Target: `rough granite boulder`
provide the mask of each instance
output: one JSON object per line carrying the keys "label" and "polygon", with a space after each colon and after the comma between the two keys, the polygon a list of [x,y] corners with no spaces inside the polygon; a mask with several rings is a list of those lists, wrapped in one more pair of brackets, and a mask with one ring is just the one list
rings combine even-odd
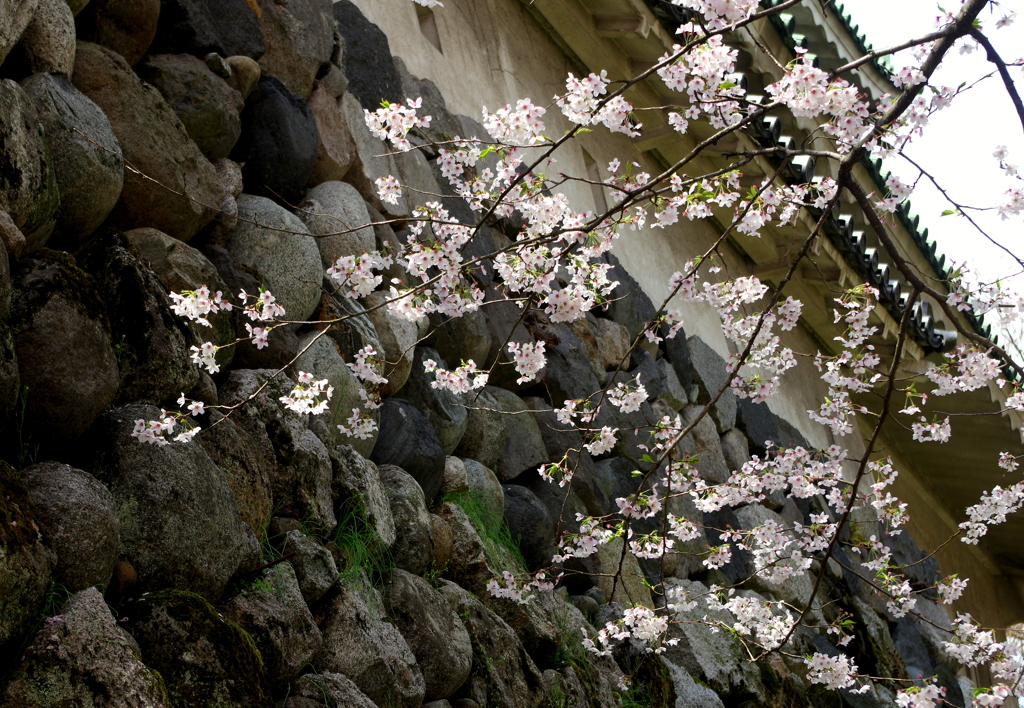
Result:
{"label": "rough granite boulder", "polygon": [[295,698],[310,700],[313,704],[307,708],[322,708],[327,700],[327,705],[333,708],[378,708],[378,706],[365,695],[351,679],[339,673],[322,673],[308,674],[300,678],[292,684],[292,691]]}
{"label": "rough granite boulder", "polygon": [[330,452],[333,472],[332,491],[336,507],[336,515],[341,523],[350,516],[355,516],[373,530],[380,543],[389,548],[396,541],[396,528],[387,491],[375,464],[366,459],[350,446],[343,445]]}
{"label": "rough granite boulder", "polygon": [[501,481],[508,481],[525,472],[536,469],[548,460],[543,438],[535,418],[530,412],[524,401],[512,392],[496,387],[487,387],[486,390],[497,402],[506,432],[505,442],[497,462],[496,473]]}
{"label": "rough granite boulder", "polygon": [[519,548],[528,569],[532,572],[550,566],[554,550],[555,526],[549,511],[536,495],[526,487],[515,484],[503,484],[504,498],[504,518],[512,538]]}
{"label": "rough granite boulder", "polygon": [[375,181],[388,175],[398,175],[397,163],[389,148],[373,135],[366,126],[363,112],[364,108],[356,97],[347,91],[339,101],[347,125],[351,133],[356,151],[356,159],[343,178],[355,187],[366,201],[379,211],[396,217],[407,216],[411,214],[410,208],[404,196],[399,195],[396,204],[386,204],[382,203],[376,190]]}
{"label": "rough granite boulder", "polygon": [[693,379],[698,391],[697,399],[691,403],[701,406],[707,405],[724,387],[725,389],[709,412],[721,435],[736,426],[737,399],[731,388],[726,387],[729,376],[724,359],[700,338],[695,335],[689,338],[687,342],[693,365]]}
{"label": "rough granite boulder", "polygon": [[444,598],[423,578],[395,569],[386,590],[389,617],[405,639],[416,658],[424,678],[426,689],[424,701],[434,701],[448,698],[466,681],[470,672],[473,652],[469,635],[461,621]]}
{"label": "rough granite boulder", "polygon": [[122,625],[137,641],[148,666],[163,677],[173,705],[186,705],[198,708],[268,708],[273,704],[266,667],[252,637],[235,623],[227,619],[198,594],[168,590],[147,595],[121,609],[127,621]]}
{"label": "rough granite boulder", "polygon": [[269,568],[260,579],[246,590],[227,601],[221,608],[223,614],[249,633],[261,655],[271,682],[285,681],[293,677],[313,656],[320,647],[322,636],[307,606],[299,587],[295,572],[287,561]]}
{"label": "rough granite boulder", "polygon": [[432,386],[437,374],[433,371],[425,371],[424,362],[431,359],[442,367],[446,367],[445,361],[436,351],[423,347],[416,347],[413,364],[409,378],[403,387],[400,395],[418,409],[432,425],[446,454],[451,454],[456,448],[466,432],[468,421],[467,405],[471,395],[456,393],[447,389],[439,389]]}
{"label": "rough granite boulder", "polygon": [[117,623],[98,589],[89,588],[72,596],[57,615],[45,624],[26,649],[14,679],[7,687],[4,705],[13,708],[46,708],[59,705],[94,706],[97,696],[115,697],[108,706],[145,706],[149,708],[171,708],[173,704],[161,675],[142,662],[140,644]]}
{"label": "rough granite boulder", "polygon": [[184,392],[190,391],[199,380],[199,368],[190,360],[190,348],[193,344],[193,335],[186,320],[172,312],[172,302],[162,282],[136,254],[124,234],[106,229],[77,256],[81,267],[92,275],[100,295],[105,302],[120,373],[120,382],[116,402],[129,402],[145,400],[168,407]]}
{"label": "rough granite boulder", "polygon": [[258,59],[264,74],[278,78],[293,93],[304,99],[309,96],[315,79],[321,67],[329,62],[335,47],[334,40],[336,23],[332,13],[331,0],[291,0],[287,3],[281,3],[274,0],[255,0],[259,7],[258,15],[267,51]]}
{"label": "rough granite boulder", "polygon": [[531,708],[536,705],[537,696],[543,689],[541,673],[513,630],[503,620],[469,592],[451,582],[442,580],[439,591],[462,621],[470,637],[473,653],[471,676],[479,677],[487,687],[487,692],[501,708]]}
{"label": "rough granite boulder", "polygon": [[320,671],[343,674],[352,680],[360,690],[377,705],[389,705],[398,708],[419,708],[425,693],[425,682],[416,658],[398,629],[386,620],[383,601],[373,588],[353,583],[339,586],[318,610],[318,619],[323,635],[324,643],[312,662]]}
{"label": "rough granite boulder", "polygon": [[311,235],[316,238],[321,258],[325,268],[333,265],[338,258],[344,256],[359,256],[376,248],[373,228],[366,225],[371,222],[365,204],[356,189],[348,183],[337,181],[321,182],[307,193],[305,198],[296,211],[296,215],[305,223]]}
{"label": "rough granite boulder", "polygon": [[161,0],[92,0],[76,17],[77,32],[79,39],[100,45],[118,54],[132,67],[146,54],[156,35],[161,9]]}
{"label": "rough granite boulder", "polygon": [[159,54],[150,56],[137,67],[136,71],[143,80],[156,87],[184,125],[189,136],[211,162],[228,156],[240,136],[241,130],[240,114],[244,106],[242,95],[209,69],[203,61],[189,54]]}
{"label": "rough granite boulder", "polygon": [[381,346],[377,356],[384,361],[383,376],[389,380],[381,388],[382,394],[386,396],[394,395],[400,391],[410,376],[418,334],[418,324],[395,313],[385,304],[389,297],[384,291],[378,291],[362,299],[361,302],[373,324]]}
{"label": "rough granite boulder", "polygon": [[238,199],[239,217],[238,225],[225,247],[237,263],[255,269],[263,286],[272,292],[290,320],[305,320],[313,313],[320,299],[321,265],[316,243],[300,220],[289,212],[267,198],[244,194]]}
{"label": "rough granite boulder", "polygon": [[467,397],[469,409],[467,428],[455,452],[458,456],[475,460],[489,469],[496,469],[507,442],[508,436],[505,417],[501,411],[500,404],[490,391],[491,387],[487,387],[482,390],[474,392]]}
{"label": "rough granite boulder", "polygon": [[53,157],[50,146],[44,137],[44,126],[37,117],[37,110],[31,98],[19,85],[8,79],[0,79],[0,112],[5,118],[0,125],[0,154],[4,155],[5,167],[0,173],[0,210],[7,212],[26,240],[24,251],[28,253],[44,246],[53,231],[60,198]]}
{"label": "rough granite boulder", "polygon": [[4,61],[11,50],[18,42],[33,17],[38,5],[38,0],[4,0],[0,7],[0,62]]}
{"label": "rough granite boulder", "polygon": [[241,518],[258,535],[270,520],[273,507],[271,480],[277,477],[276,462],[274,451],[267,436],[255,434],[241,422],[237,413],[226,417],[219,411],[210,412],[210,422],[196,439],[217,466],[221,469],[238,505]]}
{"label": "rough granite boulder", "polygon": [[246,188],[250,193],[260,194],[293,204],[299,201],[316,161],[319,141],[317,125],[313,113],[305,101],[292,93],[276,77],[263,76],[248,97],[241,115],[242,133],[230,156],[232,160],[244,164],[243,172]]}
{"label": "rough granite boulder", "polygon": [[70,248],[82,242],[100,226],[117,203],[123,186],[124,173],[121,148],[108,119],[96,104],[74,87],[69,79],[63,76],[42,73],[31,76],[22,82],[22,87],[38,109],[38,116],[53,154],[53,167],[61,196],[51,245]]}
{"label": "rough granite boulder", "polygon": [[401,399],[393,398],[385,400],[381,410],[380,431],[371,458],[377,465],[396,465],[412,476],[421,488],[426,502],[431,504],[443,485],[446,454],[436,433],[428,418],[409,402]]}
{"label": "rough granite boulder", "polygon": [[58,557],[53,579],[72,593],[94,586],[105,589],[120,550],[120,528],[114,498],[106,487],[88,473],[60,462],[42,462],[25,469],[23,473],[36,513],[37,522],[47,543]]}
{"label": "rough granite boulder", "polygon": [[[316,121],[319,141],[316,161],[307,183],[308,186],[315,186],[330,181],[341,180],[352,165],[356,156],[355,145],[344,115],[340,109],[336,96],[344,93],[344,87],[335,95],[321,85],[312,92],[307,101]],[[341,74],[339,69],[330,64],[330,69]]]}
{"label": "rough granite boulder", "polygon": [[153,53],[188,53],[202,58],[213,51],[223,57],[239,55],[258,60],[266,50],[257,10],[248,0],[162,0],[157,35],[151,48]]}
{"label": "rough granite boulder", "polygon": [[152,406],[131,405],[106,412],[90,430],[90,443],[82,466],[110,489],[116,504],[121,530],[122,557],[137,570],[140,590],[149,591],[166,589],[187,590],[216,601],[231,577],[259,565],[259,548],[254,535],[240,516],[237,503],[224,477],[200,445],[145,445],[131,435],[136,421],[160,419],[160,410]]}
{"label": "rough granite boulder", "polygon": [[56,555],[44,544],[42,534],[38,531],[32,501],[21,474],[5,461],[0,460],[0,642],[5,642],[27,628],[26,624],[33,619],[41,608],[51,580],[51,573],[57,561]]}
{"label": "rough granite boulder", "polygon": [[338,22],[338,29],[344,40],[344,68],[349,80],[349,91],[365,109],[373,111],[380,107],[381,101],[402,102],[401,84],[397,69],[393,61],[387,37],[381,29],[367,19],[351,0],[341,0],[333,4],[334,15]]}
{"label": "rough granite boulder", "polygon": [[80,41],[77,49],[73,82],[76,88],[97,104],[109,120],[125,159],[141,173],[126,171],[121,195],[108,220],[109,225],[126,230],[141,227],[153,227],[186,242],[211,221],[226,196],[213,166],[189,137],[185,127],[157,89],[142,82],[119,55],[98,45]]}
{"label": "rough granite boulder", "polygon": [[432,538],[433,524],[425,502],[422,489],[416,480],[402,469],[393,465],[384,464],[378,468],[381,480],[387,492],[395,527],[395,541],[391,548],[391,555],[396,567],[416,575],[424,575],[429,568],[433,553],[433,542]]}
{"label": "rough granite boulder", "polygon": [[486,360],[491,349],[491,335],[485,314],[479,309],[456,318],[450,318],[434,314],[430,315],[431,335],[427,341],[440,355],[444,361],[459,362],[463,359],[467,361],[472,360],[482,366]]}
{"label": "rough granite boulder", "polygon": [[323,546],[300,531],[294,529],[287,532],[281,548],[283,554],[295,553],[290,561],[295,573],[301,593],[307,604],[312,605],[337,583],[339,575],[336,563],[331,553]]}
{"label": "rough granite boulder", "polygon": [[498,478],[491,470],[476,460],[464,458],[463,462],[465,467],[468,493],[475,503],[482,507],[485,513],[490,514],[493,519],[500,519],[504,513],[504,491]]}
{"label": "rough granite boulder", "polygon": [[481,595],[485,594],[487,584],[495,575],[489,565],[487,551],[473,522],[462,507],[456,503],[447,500],[438,511],[438,515],[449,527],[452,537],[452,549],[449,562],[443,570],[443,576],[472,592]]}
{"label": "rough granite boulder", "polygon": [[13,280],[15,297],[10,322],[18,358],[21,385],[29,388],[25,411],[25,428],[33,437],[32,442],[57,450],[78,438],[112,401],[117,390],[119,376],[104,304],[98,293],[95,281],[75,264],[71,255],[47,250],[32,258],[22,260]]}
{"label": "rough granite boulder", "polygon": [[50,73],[70,76],[74,63],[76,32],[74,17],[70,8],[65,0],[40,0],[34,16],[22,35],[18,45],[7,59],[5,70],[8,74],[24,72],[28,74]]}

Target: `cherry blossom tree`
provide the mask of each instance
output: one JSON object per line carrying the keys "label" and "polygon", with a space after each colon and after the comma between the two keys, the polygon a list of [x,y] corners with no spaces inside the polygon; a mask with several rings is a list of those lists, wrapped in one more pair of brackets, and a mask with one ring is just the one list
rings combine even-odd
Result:
{"label": "cherry blossom tree", "polygon": [[[680,303],[703,303],[714,309],[735,352],[728,362],[728,380],[693,417],[665,416],[644,426],[647,453],[637,462],[638,492],[616,500],[618,512],[602,517],[579,516],[574,532],[561,529],[551,567],[526,577],[508,573],[490,582],[491,594],[523,602],[552,588],[573,564],[621,538],[621,554],[662,560],[706,533],[709,542],[699,553],[704,568],[721,568],[737,547],[750,552],[755,574],[774,584],[834,560],[839,547],[863,560],[860,580],[881,594],[893,618],[914,614],[919,594],[882,540],[843,534],[857,514],[874,514],[891,534],[899,534],[913,510],[891,492],[897,472],[879,448],[882,429],[909,421],[915,442],[938,445],[951,438],[950,418],[928,419],[918,405],[928,396],[956,396],[996,382],[1007,392],[1006,407],[1024,412],[1021,363],[996,343],[963,323],[961,313],[993,314],[1002,330],[1020,323],[1024,298],[999,283],[976,283],[961,269],[940,285],[922,277],[891,238],[885,224],[915,188],[893,177],[875,194],[853,175],[864,156],[898,159],[938,111],[955,110],[964,88],[932,84],[936,69],[966,45],[986,51],[1024,123],[1024,109],[1013,79],[1021,64],[1001,60],[987,36],[1013,21],[1013,14],[993,0],[963,0],[937,17],[934,31],[826,71],[800,50],[794,60],[778,56],[779,77],[756,102],[734,80],[738,52],[727,43],[754,23],[806,0],[671,0],[687,13],[673,48],[645,72],[625,82],[602,73],[567,77],[563,94],[529,98],[481,112],[490,140],[460,138],[432,144],[424,131],[431,123],[417,98],[365,112],[366,125],[397,153],[432,146],[443,176],[476,215],[468,224],[454,217],[439,199],[417,207],[403,223],[408,238],[378,251],[339,258],[325,273],[344,297],[387,293],[380,306],[412,321],[434,314],[455,319],[485,306],[485,295],[472,276],[485,262],[493,265],[503,298],[554,323],[576,321],[620,296],[604,255],[638,229],[717,217],[726,224],[716,244],[686,261],[668,283],[670,293],[630,347],[675,338],[686,324]],[[902,294],[895,348],[884,356],[875,347],[880,292],[867,284],[838,293],[831,307],[842,331],[833,352],[794,352],[782,340],[802,317],[803,303],[783,293],[845,195],[856,201],[909,292]],[[813,366],[828,393],[808,415],[841,442],[868,430],[863,453],[855,456],[840,442],[826,449],[774,448],[763,459],[754,456],[722,483],[704,479],[680,445],[726,391],[760,403],[785,388],[788,370]],[[661,600],[654,608],[635,606],[582,642],[591,653],[608,654],[626,638],[657,654],[673,642],[668,628],[694,607],[729,611],[737,622],[716,628],[738,637],[753,660],[790,653],[797,628],[810,623],[823,574],[817,574],[811,595],[800,605],[740,596],[732,588],[712,586],[704,596],[690,596],[669,585],[652,588]],[[655,175],[626,160],[613,160],[603,183],[613,202],[599,213],[575,210],[563,188],[590,178],[562,173],[556,158],[575,138],[593,129],[642,136],[644,115],[624,98],[630,86],[657,75],[679,98],[667,111],[671,129],[685,135],[698,123],[712,128],[684,157]],[[987,666],[994,684],[978,688],[975,704],[994,707],[1023,692],[1021,655],[968,615],[960,614],[944,646],[950,658],[966,666]],[[803,214],[813,223],[773,287],[753,276],[721,277],[718,250],[732,233],[756,238],[766,229],[792,224]],[[559,421],[581,431],[586,452],[602,456],[627,432],[598,422],[603,407],[633,414],[649,397],[640,376],[630,381],[616,380],[587,398],[568,400],[553,411]],[[673,500],[688,496],[702,513],[758,502],[775,493],[825,500],[825,510],[789,527],[772,521],[744,530],[705,528],[676,512]],[[203,288],[173,295],[175,313],[204,326],[219,309],[243,308],[254,345],[263,348],[287,315],[269,291],[232,297]],[[934,360],[925,374],[935,387],[920,393],[900,376],[917,300],[925,295],[938,305],[958,331],[960,344]],[[722,140],[782,111],[816,122],[816,137],[797,147],[780,145],[730,153],[727,169],[694,174],[693,162]],[[450,370],[428,359],[434,387],[474,397],[500,366],[513,368],[520,384],[536,380],[547,362],[545,341],[502,343],[508,358],[486,370],[471,359]],[[975,543],[1024,505],[1024,479],[988,490],[966,509],[967,520],[948,542]],[[367,390],[340,431],[358,438],[371,436],[385,363],[378,352],[366,347],[348,365]],[[201,430],[194,421],[212,407],[183,397],[159,420],[137,422],[134,435],[144,444],[185,444]],[[878,677],[863,674],[849,656],[803,656],[809,681],[833,689],[867,691]],[[909,48],[915,62],[892,73],[895,92],[872,101],[850,80],[850,73],[865,63]],[[333,389],[307,372],[296,372],[296,386],[280,402],[303,416],[326,411]],[[517,223],[518,232],[512,244],[481,257],[466,254],[483,225],[499,220]],[[896,698],[898,706],[929,707],[943,702],[938,684],[903,682]],[[537,471],[551,484],[571,490],[579,456],[567,455]],[[783,178],[784,167],[807,157],[832,165],[826,177],[796,183]],[[1009,220],[1024,214],[1024,188],[1012,188],[988,205]],[[743,187],[745,167],[764,155],[780,160],[777,172]],[[932,588],[946,605],[959,599],[969,580],[952,574]],[[382,203],[395,204],[405,188],[395,175],[375,183]],[[841,617],[824,628],[841,648],[852,639],[851,622]],[[216,373],[215,344],[193,347],[193,361]],[[548,135],[544,117],[557,110],[573,127],[560,136]],[[1004,451],[990,462],[1013,474],[1019,458]],[[998,148],[992,166],[1017,174],[1006,149]],[[879,404],[870,409],[856,401],[875,393]]]}

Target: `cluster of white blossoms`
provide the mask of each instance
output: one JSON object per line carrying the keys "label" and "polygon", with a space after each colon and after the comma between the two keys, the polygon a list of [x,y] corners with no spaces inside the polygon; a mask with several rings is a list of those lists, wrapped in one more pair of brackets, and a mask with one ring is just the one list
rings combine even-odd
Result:
{"label": "cluster of white blossoms", "polygon": [[231,302],[224,299],[221,291],[212,293],[206,285],[202,285],[196,291],[170,292],[172,302],[171,309],[175,314],[208,327],[213,327],[207,318],[208,315],[215,314],[222,310],[229,311],[234,307]]}
{"label": "cluster of white blossoms", "polygon": [[459,394],[463,394],[475,389],[483,388],[487,383],[489,377],[488,373],[480,371],[472,358],[454,370],[447,370],[438,366],[436,361],[428,359],[423,362],[424,368],[427,373],[434,373],[434,379],[431,383],[431,388],[447,390]]}
{"label": "cluster of white blossoms", "polygon": [[413,99],[409,98],[406,105],[384,101],[382,107],[373,112],[364,109],[365,121],[371,132],[382,141],[390,141],[395,148],[404,152],[412,149],[412,144],[407,138],[408,132],[415,127],[428,128],[431,121],[431,116],[418,116],[417,111],[422,105],[422,98]]}
{"label": "cluster of white blossoms", "polygon": [[297,383],[291,392],[279,398],[286,408],[302,415],[318,415],[326,411],[329,406],[329,402],[334,390],[327,379],[319,380],[314,380],[313,374],[300,371],[297,377]]}
{"label": "cluster of white blossoms", "polygon": [[[808,669],[807,680],[815,684],[819,684],[831,689],[840,689],[849,688],[855,684],[858,668],[848,656],[840,654],[835,656],[830,656],[816,651],[810,658],[805,659],[805,663]],[[865,684],[866,688],[870,688],[869,684]]]}
{"label": "cluster of white blossoms", "polygon": [[628,120],[633,106],[619,95],[605,99],[600,98],[608,93],[607,71],[602,71],[600,75],[592,73],[587,77],[578,80],[571,72],[566,82],[566,94],[553,98],[567,118],[575,124],[583,126],[603,123],[610,131],[624,133],[632,137],[639,136],[640,125],[632,126]]}

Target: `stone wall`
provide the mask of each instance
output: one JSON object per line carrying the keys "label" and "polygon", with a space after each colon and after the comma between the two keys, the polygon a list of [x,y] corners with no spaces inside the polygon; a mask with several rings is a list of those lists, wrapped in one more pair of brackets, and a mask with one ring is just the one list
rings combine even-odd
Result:
{"label": "stone wall", "polygon": [[[880,599],[833,561],[778,586],[751,579],[751,558],[739,548],[725,568],[708,572],[695,545],[656,564],[612,547],[570,566],[558,588],[523,605],[488,594],[486,584],[503,573],[546,567],[560,534],[577,530],[576,514],[613,515],[617,499],[635,492],[646,434],[629,435],[666,415],[691,420],[725,381],[725,364],[714,346],[685,335],[626,354],[655,307],[642,288],[613,257],[620,300],[568,327],[497,302],[461,319],[410,323],[377,308],[376,295],[357,302],[337,295],[323,276],[325,264],[403,236],[382,223],[441,193],[458,219],[472,216],[440,179],[433,149],[391,156],[361,120],[380,100],[422,96],[433,121],[429,138],[486,136],[475,120],[449,112],[435,84],[412,76],[381,33],[349,0],[143,0],[0,0],[0,398],[0,477],[0,684],[5,706],[453,706],[870,706],[891,703],[894,685],[880,681],[868,694],[825,693],[807,684],[803,662],[782,656],[754,665],[730,633],[709,631],[698,608],[670,631],[679,642],[657,657],[626,643],[609,658],[584,652],[580,642],[632,604],[662,605],[654,584],[698,590],[735,584],[746,595],[803,604],[819,574],[826,591],[793,641],[792,654],[837,651],[822,627],[846,612],[858,622],[851,651],[862,671],[905,678],[938,675],[952,705],[964,705],[960,685],[938,646],[949,619],[926,592],[917,605],[930,622],[891,617]],[[767,445],[814,447],[792,423],[727,391],[683,443],[706,480],[723,481]],[[246,333],[240,312],[220,312],[202,330],[173,315],[168,293],[205,286],[226,292],[272,290],[298,325],[274,331],[266,350],[244,343],[221,350],[213,377],[190,364],[189,353],[200,337],[225,346]],[[601,422],[623,430],[615,450],[593,459],[551,413],[552,406],[639,374],[650,396],[636,414],[604,410]],[[549,360],[540,380],[520,386],[501,368],[478,397],[435,390],[422,361],[494,363],[508,339],[546,342]],[[386,355],[389,381],[375,438],[346,438],[334,428],[358,399],[361,385],[344,364],[368,344]],[[191,444],[142,445],[130,435],[137,419],[154,420],[182,394],[209,404],[238,405],[227,417],[213,411],[200,420],[206,429]],[[823,511],[820,502],[769,495],[761,503],[705,516],[693,506],[679,510],[714,535],[775,519],[790,526]],[[329,414],[310,420],[280,404],[299,369],[329,380],[336,393]],[[468,250],[483,256],[515,237],[515,225],[499,221],[483,228]],[[569,455],[577,472],[569,488],[545,483],[536,468]],[[409,186],[397,206],[379,202],[372,181],[391,172]],[[911,539],[889,540],[905,564],[924,558]],[[487,263],[477,275],[493,303],[499,283]],[[355,315],[310,345],[323,320]],[[934,581],[935,563],[915,565],[920,588]],[[296,366],[273,376],[302,350]]]}

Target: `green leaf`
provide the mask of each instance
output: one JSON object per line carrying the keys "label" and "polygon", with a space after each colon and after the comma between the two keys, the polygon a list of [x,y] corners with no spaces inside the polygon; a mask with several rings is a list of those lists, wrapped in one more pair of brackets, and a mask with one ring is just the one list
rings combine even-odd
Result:
{"label": "green leaf", "polygon": [[950,209],[949,209],[942,211],[941,216],[946,216],[953,215],[959,212],[956,211],[958,210]]}

